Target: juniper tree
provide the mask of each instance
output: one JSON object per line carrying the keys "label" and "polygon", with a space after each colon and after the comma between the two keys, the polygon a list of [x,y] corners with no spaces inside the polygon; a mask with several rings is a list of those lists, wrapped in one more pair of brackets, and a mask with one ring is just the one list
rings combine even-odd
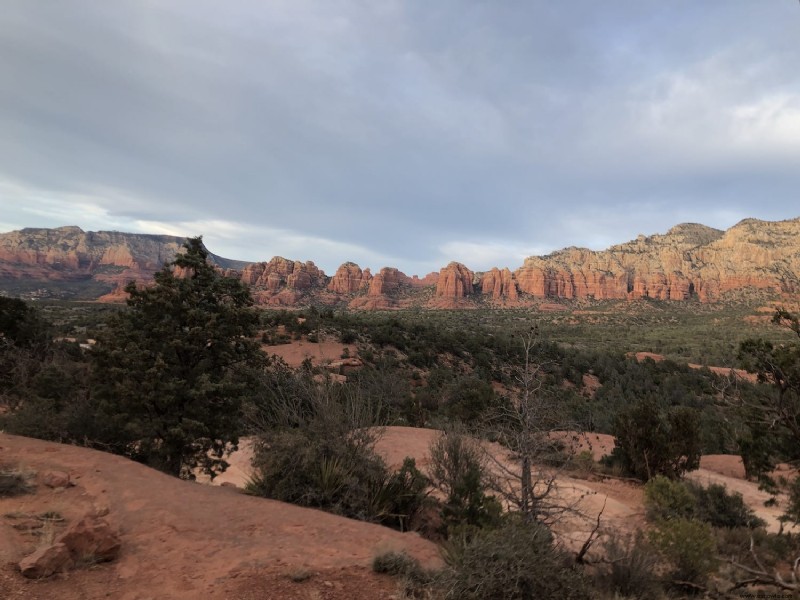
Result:
{"label": "juniper tree", "polygon": [[225,453],[237,445],[241,422],[240,410],[243,399],[249,392],[248,375],[261,363],[261,353],[254,341],[258,320],[248,288],[238,280],[221,275],[207,260],[208,254],[198,236],[185,242],[185,250],[155,275],[154,286],[141,287],[132,282],[126,287],[128,308],[111,319],[93,354],[93,361],[98,418],[103,420],[99,441],[112,450],[176,476],[192,478],[196,467],[211,475],[226,468]]}

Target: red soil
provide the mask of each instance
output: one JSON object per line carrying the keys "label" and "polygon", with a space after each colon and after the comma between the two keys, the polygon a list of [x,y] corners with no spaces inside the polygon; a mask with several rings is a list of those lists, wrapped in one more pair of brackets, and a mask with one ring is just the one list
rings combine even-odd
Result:
{"label": "red soil", "polygon": [[[395,587],[393,580],[372,574],[368,568],[375,554],[388,550],[405,550],[430,567],[441,563],[436,546],[414,534],[404,534],[385,528],[287,504],[243,495],[233,488],[209,486],[178,480],[123,458],[91,450],[0,434],[0,462],[38,473],[54,470],[67,472],[76,485],[59,492],[39,485],[35,494],[0,499],[0,514],[37,514],[54,509],[70,522],[88,513],[109,512],[105,518],[121,532],[122,554],[115,562],[38,581],[24,580],[13,565],[36,548],[36,539],[13,528],[14,520],[4,516],[0,523],[0,598],[18,597],[33,600],[81,600],[103,598],[119,600],[176,599],[326,598],[331,599],[387,597]],[[312,572],[311,580],[294,584],[288,577],[302,569]]]}

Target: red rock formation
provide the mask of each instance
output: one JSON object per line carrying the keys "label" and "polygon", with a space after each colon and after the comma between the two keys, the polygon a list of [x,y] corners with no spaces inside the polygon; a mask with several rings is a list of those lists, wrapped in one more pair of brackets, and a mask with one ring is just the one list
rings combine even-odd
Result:
{"label": "red rock formation", "polygon": [[268,262],[253,263],[246,266],[241,273],[241,280],[251,287],[256,303],[284,306],[293,306],[299,302],[303,293],[323,290],[327,279],[325,275],[311,260],[306,262],[294,261],[281,257],[274,257]]}
{"label": "red rock formation", "polygon": [[374,297],[384,295],[389,295],[397,291],[403,285],[411,285],[411,279],[396,268],[384,267],[372,279],[369,288],[368,295]]}
{"label": "red rock formation", "polygon": [[452,262],[440,271],[435,294],[438,297],[459,298],[463,298],[473,293],[473,285],[474,273],[462,264],[456,262]]}
{"label": "red rock formation", "polygon": [[421,278],[416,275],[412,276],[411,281],[411,286],[419,288],[433,286],[437,285],[439,277],[439,272],[432,272]]}
{"label": "red rock formation", "polygon": [[[340,266],[328,284],[328,290],[340,294],[352,294],[361,291],[363,287],[369,284],[370,277],[369,270],[363,271],[357,264],[350,262],[346,262]],[[365,280],[365,272],[368,276]]]}
{"label": "red rock formation", "polygon": [[[451,263],[437,274],[410,278],[394,268],[383,268],[376,276],[352,263],[344,263],[330,280],[311,262],[299,262],[276,257],[268,262],[240,264],[210,255],[224,273],[238,276],[251,287],[258,303],[290,306],[314,300],[333,306],[346,300],[341,296],[354,295],[372,300],[349,299],[351,306],[400,307],[426,302],[430,306],[462,307],[477,289],[497,302],[531,303],[536,298],[594,299],[625,299],[648,298],[679,301],[694,298],[712,302],[729,292],[747,287],[787,294],[800,293],[800,219],[769,223],[748,218],[725,232],[695,224],[678,225],[662,235],[643,236],[600,252],[572,247],[541,257],[529,257],[518,270],[492,269],[478,277],[461,263]],[[0,291],[4,280],[43,282],[55,280],[79,287],[100,282],[107,286],[103,299],[122,298],[121,287],[131,279],[143,284],[180,249],[183,239],[108,232],[86,233],[74,226],[56,229],[28,229],[0,235]],[[434,299],[423,289],[435,286]]]}
{"label": "red rock formation", "polygon": [[[152,279],[153,274],[165,264],[171,261],[182,248],[185,238],[170,236],[135,234],[115,232],[85,232],[77,227],[72,226],[52,229],[29,228],[0,235],[0,284],[5,280],[40,282],[44,288],[49,281],[67,282],[75,297],[98,298],[98,283],[109,293],[132,280],[144,285]],[[210,255],[210,261],[229,267],[240,267],[245,264]],[[124,299],[124,293],[115,295]]]}
{"label": "red rock formation", "polygon": [[517,300],[518,296],[516,284],[513,278],[512,274],[507,267],[502,270],[494,268],[483,274],[480,279],[481,290],[483,294],[491,295],[493,299],[498,300],[502,299]]}

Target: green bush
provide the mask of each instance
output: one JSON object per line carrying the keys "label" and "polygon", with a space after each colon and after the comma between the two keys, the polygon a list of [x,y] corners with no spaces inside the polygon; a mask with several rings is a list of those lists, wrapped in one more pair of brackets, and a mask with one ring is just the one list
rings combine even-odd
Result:
{"label": "green bush", "polygon": [[267,444],[263,442],[257,449],[254,465],[254,475],[247,487],[249,493],[303,506],[318,508],[344,516],[361,520],[376,521],[381,508],[375,506],[374,497],[388,477],[386,465],[370,448],[361,448],[348,443],[347,439],[339,440],[321,439],[300,430],[274,431]]}
{"label": "green bush", "polygon": [[687,482],[686,486],[695,499],[695,518],[710,524],[715,527],[726,528],[733,528],[742,527],[753,528],[765,526],[765,522],[756,516],[754,512],[746,505],[741,494],[737,493],[729,493],[724,485],[718,484],[712,484],[707,487],[691,482]]}
{"label": "green bush", "polygon": [[759,560],[768,570],[773,570],[788,557],[800,555],[800,536],[789,534],[780,534],[770,533],[763,529],[753,529],[741,527],[735,528],[722,528],[715,530],[716,540],[719,555],[755,569],[759,568],[751,552],[751,546]]}
{"label": "green bush", "polygon": [[694,517],[696,512],[696,501],[695,497],[686,485],[680,481],[674,481],[659,475],[648,481],[644,487],[644,499],[647,518],[656,521],[680,518],[688,519]]}
{"label": "green bush", "polygon": [[448,530],[460,526],[482,527],[496,525],[499,521],[502,510],[500,505],[494,497],[485,493],[487,482],[485,453],[479,443],[467,435],[451,430],[443,433],[432,442],[429,449],[432,484],[445,495],[441,512],[443,523]]}
{"label": "green bush", "polygon": [[650,532],[650,541],[669,565],[671,570],[668,579],[675,583],[703,584],[707,578],[717,567],[717,548],[712,528],[709,524],[694,520],[682,518],[677,518],[671,520],[659,522],[656,529]]}
{"label": "green bush", "polygon": [[572,600],[591,598],[588,585],[584,577],[576,568],[573,560],[554,547],[551,532],[541,524],[510,518],[502,527],[478,532],[460,552],[450,554],[450,569],[444,577],[447,598],[462,600],[533,600],[554,598]]}
{"label": "green bush", "polygon": [[648,481],[644,488],[646,510],[648,519],[655,521],[680,518],[689,519],[696,519],[716,527],[746,527],[753,528],[763,526],[765,522],[758,518],[745,504],[741,495],[737,493],[728,493],[725,485],[715,484],[704,487],[694,482],[672,481],[660,475]]}
{"label": "green bush", "polygon": [[654,400],[644,399],[618,413],[615,418],[612,432],[616,438],[616,445],[612,453],[612,459],[620,464],[627,473],[644,481],[648,480],[658,475],[663,475],[672,479],[679,477],[685,472],[698,467],[701,453],[701,434],[699,426],[699,411],[685,406],[676,406],[664,411]]}
{"label": "green bush", "polygon": [[800,524],[800,476],[798,476],[790,483],[788,491],[789,501],[786,513],[787,518],[797,524]]}

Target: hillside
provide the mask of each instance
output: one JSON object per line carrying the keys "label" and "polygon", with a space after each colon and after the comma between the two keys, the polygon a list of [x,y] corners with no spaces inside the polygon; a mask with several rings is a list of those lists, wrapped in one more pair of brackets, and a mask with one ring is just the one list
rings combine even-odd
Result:
{"label": "hillside", "polygon": [[[22,597],[32,600],[114,598],[118,600],[136,600],[148,598],[194,599],[319,598],[342,600],[346,598],[387,598],[394,591],[394,581],[371,573],[369,566],[375,554],[389,550],[406,550],[427,565],[440,564],[437,548],[414,533],[402,534],[394,530],[270,500],[243,495],[229,487],[215,487],[179,480],[117,456],[72,446],[67,446],[0,433],[0,461],[36,475],[37,493],[0,500],[0,598]],[[121,533],[121,555],[116,561],[41,581],[26,580],[14,569],[17,562],[40,544],[33,532],[16,527],[26,514],[38,514],[55,511],[66,520],[62,527],[88,514],[100,514]],[[51,471],[67,472],[74,485],[65,489],[51,489],[41,483],[42,476]],[[303,583],[293,583],[289,577],[304,568],[313,576]]]}
{"label": "hillside", "polygon": [[[407,275],[392,266],[375,272],[346,261],[329,277],[311,261],[292,260],[281,257],[249,264],[211,256],[220,268],[249,284],[258,304],[289,307],[316,304],[364,309],[385,309],[418,306],[430,308],[467,308],[479,306],[530,306],[547,299],[603,299],[620,300],[641,299],[718,301],[734,291],[759,290],[775,295],[800,292],[800,218],[776,222],[745,219],[725,232],[698,224],[679,224],[664,234],[646,236],[599,251],[572,247],[544,256],[529,257],[515,271],[503,266],[479,273],[456,261],[422,278]],[[75,226],[55,229],[26,229],[0,235],[0,291],[38,297],[100,298],[129,280],[145,281],[179,250],[182,238],[111,232],[84,232]],[[121,300],[119,292],[105,299]]]}

